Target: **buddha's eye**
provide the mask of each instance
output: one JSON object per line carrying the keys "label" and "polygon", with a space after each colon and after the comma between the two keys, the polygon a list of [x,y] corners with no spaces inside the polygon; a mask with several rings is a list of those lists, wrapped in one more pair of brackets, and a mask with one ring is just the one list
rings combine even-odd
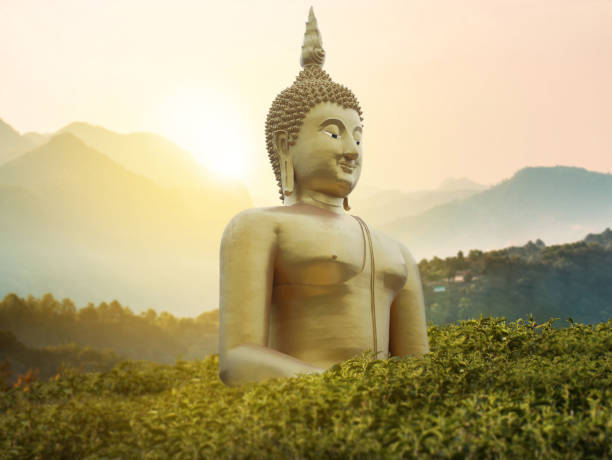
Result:
{"label": "buddha's eye", "polygon": [[335,139],[339,139],[341,137],[340,134],[326,130],[323,130],[324,133]]}

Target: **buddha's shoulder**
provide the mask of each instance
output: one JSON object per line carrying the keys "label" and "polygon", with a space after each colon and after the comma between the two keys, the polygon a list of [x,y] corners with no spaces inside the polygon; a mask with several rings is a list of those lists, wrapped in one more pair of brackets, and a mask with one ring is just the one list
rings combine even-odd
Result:
{"label": "buddha's shoulder", "polygon": [[275,208],[264,207],[266,208],[252,208],[244,210],[235,215],[229,222],[226,227],[226,231],[236,226],[241,227],[245,226],[262,225],[273,224],[275,220],[275,214],[272,210]]}
{"label": "buddha's shoulder", "polygon": [[252,208],[241,211],[230,220],[225,229],[224,236],[232,234],[241,233],[245,231],[251,233],[274,232],[282,224],[284,217],[283,206],[271,207]]}

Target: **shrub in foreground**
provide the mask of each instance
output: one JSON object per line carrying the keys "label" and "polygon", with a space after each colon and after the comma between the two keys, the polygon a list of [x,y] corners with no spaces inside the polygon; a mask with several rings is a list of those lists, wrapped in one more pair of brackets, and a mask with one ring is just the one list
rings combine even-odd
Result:
{"label": "shrub in foreground", "polygon": [[612,321],[592,326],[574,324],[564,330],[521,320],[509,324],[503,319],[482,319],[429,329],[432,352],[423,358],[377,360],[366,354],[333,367],[321,375],[305,376],[228,388],[217,377],[217,356],[194,362],[178,361],[173,367],[143,362],[125,362],[106,373],[81,374],[68,372],[53,381],[33,383],[29,390],[13,389],[0,394],[0,456],[7,458],[239,458],[600,458],[612,457]]}

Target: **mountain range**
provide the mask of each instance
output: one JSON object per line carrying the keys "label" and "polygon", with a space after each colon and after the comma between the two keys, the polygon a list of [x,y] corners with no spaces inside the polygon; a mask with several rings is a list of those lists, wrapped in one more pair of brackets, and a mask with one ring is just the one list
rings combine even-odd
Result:
{"label": "mountain range", "polygon": [[419,215],[400,217],[382,225],[381,229],[402,241],[417,258],[444,257],[472,249],[488,250],[523,244],[530,240],[542,239],[548,244],[558,244],[581,239],[588,233],[597,233],[612,225],[612,174],[588,171],[582,168],[556,166],[558,167],[528,167],[517,172],[509,179],[466,198],[455,200],[429,209]]}
{"label": "mountain range", "polygon": [[[83,123],[73,123],[52,134],[20,134],[0,120],[0,296],[9,293],[40,296],[51,291],[57,298],[70,297],[79,305],[116,299],[138,311],[150,308],[165,309],[176,315],[195,316],[218,305],[218,246],[223,229],[233,214],[253,205],[243,185],[217,179],[198,164],[191,155],[160,136],[147,133],[121,134]],[[548,245],[578,240],[588,233],[598,233],[612,224],[612,175],[570,167],[531,167],[518,171],[510,178],[489,188],[466,179],[449,179],[436,189],[408,193],[359,186],[350,198],[353,213],[362,216],[368,223],[402,241],[417,259],[454,255],[459,251],[499,249],[542,238]]]}
{"label": "mountain range", "polygon": [[[218,286],[218,246],[224,226],[234,214],[253,205],[246,190],[241,184],[208,179],[209,174],[165,140],[154,135],[119,135],[100,129],[98,139],[109,137],[119,144],[131,144],[145,164],[139,174],[134,155],[120,164],[117,160],[125,157],[115,151],[112,158],[96,148],[95,128],[88,129],[88,144],[70,132],[68,128],[82,125],[70,125],[58,134],[49,136],[45,143],[0,165],[0,295],[11,292],[36,295],[52,292],[59,297],[69,297],[81,304],[118,299],[138,310],[149,308],[169,309],[178,314],[192,315],[216,306]],[[152,144],[158,149],[157,158],[164,158],[169,165],[167,169],[152,170],[143,152],[154,151]],[[165,153],[161,146],[170,145]],[[7,152],[0,144],[0,152]]]}
{"label": "mountain range", "polygon": [[467,198],[486,189],[488,187],[464,178],[456,179],[448,178],[438,188],[429,190],[422,190],[411,192],[406,192],[398,190],[386,190],[365,186],[358,186],[352,193],[349,198],[352,213],[356,214],[376,226],[388,224],[403,217],[415,216],[437,206],[454,201]]}
{"label": "mountain range", "polygon": [[0,164],[4,163],[42,144],[46,141],[47,136],[37,133],[26,133],[22,135],[15,130],[15,129],[0,118]]}
{"label": "mountain range", "polygon": [[163,137],[150,133],[141,133],[119,134],[98,126],[94,126],[86,123],[77,122],[70,124],[59,130],[58,134],[69,133],[79,138],[87,145],[94,148],[130,171],[146,176],[164,187],[199,188],[204,184],[213,185],[231,190],[233,185],[240,189],[240,184],[228,184],[224,181],[220,181],[201,166],[190,153],[180,148]]}

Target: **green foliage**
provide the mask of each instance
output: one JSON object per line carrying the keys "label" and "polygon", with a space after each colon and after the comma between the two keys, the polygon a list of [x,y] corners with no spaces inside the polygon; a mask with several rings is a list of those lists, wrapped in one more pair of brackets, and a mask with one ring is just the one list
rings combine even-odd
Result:
{"label": "green foliage", "polygon": [[[462,254],[444,259],[436,258],[420,261],[419,267],[424,286],[427,319],[437,325],[481,316],[504,316],[512,320],[532,313],[540,322],[551,317],[573,317],[580,322],[593,324],[605,321],[612,317],[612,285],[609,281],[612,277],[612,231],[608,229],[599,235],[589,235],[582,242],[548,247],[540,240],[530,242],[522,247],[513,247],[484,253],[477,250],[471,250],[466,258]],[[434,286],[445,285],[444,293],[434,291]],[[454,281],[454,276],[463,275],[463,280]]]}
{"label": "green foliage", "polygon": [[553,320],[539,325],[532,319],[508,323],[502,319],[483,318],[448,326],[430,326],[429,333],[432,352],[421,358],[375,360],[370,353],[341,363],[322,373],[229,388],[217,378],[217,356],[194,362],[178,361],[174,366],[128,361],[107,372],[83,374],[68,370],[61,377],[48,382],[33,382],[29,389],[13,388],[0,394],[0,457],[5,458],[494,458],[609,458],[612,454],[612,320],[592,327],[574,323],[563,329],[553,328]]}
{"label": "green foliage", "polygon": [[590,234],[585,237],[584,241],[590,244],[594,243],[607,248],[612,248],[612,231],[609,227],[605,231],[600,234]]}

